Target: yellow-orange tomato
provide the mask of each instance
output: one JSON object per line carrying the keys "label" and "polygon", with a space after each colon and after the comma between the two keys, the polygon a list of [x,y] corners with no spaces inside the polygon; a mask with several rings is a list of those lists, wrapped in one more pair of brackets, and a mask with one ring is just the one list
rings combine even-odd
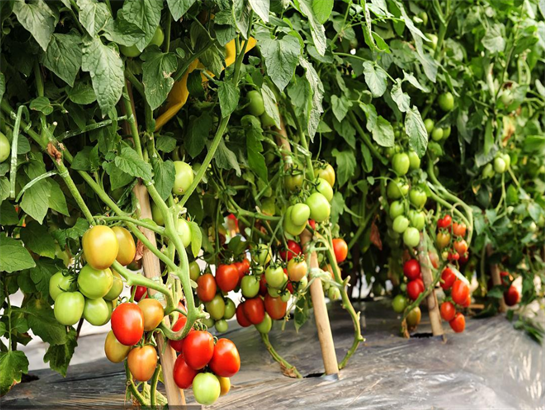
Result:
{"label": "yellow-orange tomato", "polygon": [[142,311],[144,315],[144,331],[150,331],[156,328],[160,324],[164,317],[164,311],[163,307],[159,301],[155,299],[146,298],[139,301],[138,305]]}
{"label": "yellow-orange tomato", "polygon": [[119,249],[119,244],[115,232],[110,228],[106,226],[98,225],[86,231],[82,239],[83,252],[87,263],[96,269],[101,270],[109,268],[116,259]]}
{"label": "yellow-orange tomato", "polygon": [[157,354],[155,348],[147,344],[146,346],[133,348],[128,355],[128,359],[127,360],[129,369],[133,377],[137,380],[142,382],[150,380],[153,375],[157,365]]}
{"label": "yellow-orange tomato", "polygon": [[220,396],[222,396],[226,394],[230,391],[231,386],[230,379],[227,377],[219,377],[220,376],[217,377],[220,383],[220,390],[221,388]]}
{"label": "yellow-orange tomato", "polygon": [[126,266],[130,264],[134,260],[136,253],[136,245],[134,240],[131,234],[128,230],[120,226],[116,226],[112,228],[116,236],[118,242],[119,248],[116,259],[121,265]]}
{"label": "yellow-orange tomato", "polygon": [[127,356],[131,350],[131,346],[126,346],[120,343],[116,338],[112,330],[111,329],[105,340],[104,348],[106,356],[111,362],[115,363],[119,363],[123,361]]}

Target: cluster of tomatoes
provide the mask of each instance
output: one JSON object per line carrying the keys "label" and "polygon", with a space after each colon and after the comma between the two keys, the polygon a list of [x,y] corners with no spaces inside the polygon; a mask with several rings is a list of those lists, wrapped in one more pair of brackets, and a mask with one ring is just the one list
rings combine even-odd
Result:
{"label": "cluster of tomatoes", "polygon": [[465,222],[453,222],[452,218],[449,214],[445,214],[442,218],[438,219],[437,225],[438,229],[436,237],[436,243],[438,248],[442,253],[443,260],[458,261],[462,264],[466,263],[468,259],[468,244],[465,239],[467,228]]}
{"label": "cluster of tomatoes", "polygon": [[86,262],[78,272],[74,272],[78,267],[73,267],[67,272],[58,272],[51,277],[49,284],[49,291],[51,298],[55,301],[54,312],[56,320],[63,325],[71,326],[79,322],[82,317],[92,325],[101,326],[108,322],[117,303],[117,299],[123,290],[123,283],[119,274],[109,268],[116,261],[125,266],[129,264],[134,260],[136,253],[136,246],[133,238],[129,231],[119,226],[110,227],[98,225],[86,231],[82,239],[83,257]]}
{"label": "cluster of tomatoes", "polygon": [[[416,259],[409,259],[404,264],[403,269],[404,275],[407,279],[408,283],[402,283],[400,289],[403,293],[396,296],[392,302],[392,307],[396,313],[402,313],[410,303],[410,301],[415,301],[425,289],[422,278],[421,267],[419,263]],[[421,315],[421,309],[417,306],[410,311],[407,317],[407,323],[410,329],[416,327],[420,323]]]}
{"label": "cluster of tomatoes", "polygon": [[449,292],[450,290],[450,295],[443,301],[440,307],[440,311],[442,319],[448,322],[451,328],[457,333],[463,332],[465,328],[465,318],[462,313],[456,311],[456,306],[463,308],[469,307],[471,300],[470,289],[466,281],[457,278],[456,274],[451,267],[446,267],[441,274],[441,284],[440,284],[444,291]]}

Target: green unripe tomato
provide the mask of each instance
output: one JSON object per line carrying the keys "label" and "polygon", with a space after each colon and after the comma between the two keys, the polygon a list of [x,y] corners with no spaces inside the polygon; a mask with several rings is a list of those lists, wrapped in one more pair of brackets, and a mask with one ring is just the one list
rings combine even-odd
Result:
{"label": "green unripe tomato", "polygon": [[196,282],[198,279],[200,275],[200,268],[197,262],[196,261],[192,261],[189,265],[189,267],[190,279]]}
{"label": "green unripe tomato", "polygon": [[50,278],[49,285],[49,293],[54,302],[60,293],[67,292],[72,292],[76,290],[76,282],[74,277],[69,275],[64,276],[62,272],[57,272]]}
{"label": "green unripe tomato", "polygon": [[402,202],[395,200],[397,201],[394,201],[390,204],[389,215],[392,220],[401,215],[403,215],[404,211],[404,205]]}
{"label": "green unripe tomato", "polygon": [[285,281],[285,274],[281,266],[272,267],[274,266],[270,266],[266,269],[265,274],[266,282],[268,286],[273,288],[280,289],[283,285]]}
{"label": "green unripe tomato", "polygon": [[236,311],[236,307],[234,303],[230,298],[226,298],[225,303],[225,311],[223,319],[228,320],[235,316]]}
{"label": "green unripe tomato", "polygon": [[273,298],[281,296],[280,295],[281,289],[273,288],[272,287],[268,287],[267,290],[268,294]]}
{"label": "green unripe tomato", "polygon": [[392,306],[393,310],[397,313],[402,313],[405,309],[408,303],[407,299],[405,296],[401,295],[397,295],[393,300],[392,302]]}
{"label": "green unripe tomato", "polygon": [[328,297],[331,301],[335,301],[340,299],[341,298],[341,294],[339,289],[337,287],[331,286],[328,290]]}
{"label": "green unripe tomato", "polygon": [[215,326],[216,330],[220,333],[224,333],[227,332],[229,327],[227,321],[223,319],[222,319],[215,322]]}
{"label": "green unripe tomato", "polygon": [[262,266],[263,266],[267,265],[270,261],[272,256],[271,251],[268,245],[264,244],[258,244],[252,256],[253,261],[258,264]]}
{"label": "green unripe tomato", "polygon": [[260,283],[256,276],[252,275],[245,275],[241,281],[241,287],[242,295],[246,298],[252,298],[256,296],[259,292],[260,287]]}
{"label": "green unripe tomato", "polygon": [[507,189],[506,196],[506,200],[508,205],[513,205],[518,204],[519,199],[518,190],[513,185],[509,185]]}
{"label": "green unripe tomato", "polygon": [[420,12],[419,12],[417,16],[422,20],[422,24],[425,26],[427,25],[428,21],[428,16],[426,12],[424,11]]}
{"label": "green unripe tomato", "polygon": [[407,174],[408,171],[410,166],[410,161],[409,156],[405,153],[398,153],[393,156],[392,161],[392,166],[394,170],[394,171],[398,176],[402,176],[406,174]]}
{"label": "green unripe tomato", "polygon": [[249,101],[248,107],[249,113],[257,117],[262,116],[265,112],[264,101],[262,96],[260,92],[255,90],[251,90],[253,91],[248,92],[247,96]]}
{"label": "green unripe tomato", "polygon": [[81,270],[78,276],[77,282],[79,291],[89,299],[94,299],[101,298],[108,294],[113,285],[113,274],[109,268],[98,270],[87,264]]}
{"label": "green unripe tomato", "polygon": [[506,167],[506,169],[509,169],[511,164],[511,158],[509,154],[508,153],[499,154],[501,155],[499,156],[504,160]]}
{"label": "green unripe tomato", "polygon": [[507,107],[513,102],[514,98],[511,89],[503,89],[500,96],[501,101],[505,107]]}
{"label": "green unripe tomato", "polygon": [[160,47],[163,43],[164,39],[164,35],[163,31],[161,27],[157,27],[157,28],[149,44],[150,46],[153,45]]}
{"label": "green unripe tomato", "polygon": [[451,126],[450,126],[443,128],[443,139],[447,139],[451,134]]}
{"label": "green unripe tomato", "polygon": [[262,127],[266,128],[267,127],[271,127],[275,126],[275,123],[273,118],[271,117],[265,112],[260,117]]}
{"label": "green unripe tomato", "polygon": [[110,290],[103,298],[108,301],[112,301],[118,298],[121,293],[123,290],[123,282],[121,277],[119,273],[114,270],[113,272],[112,270],[113,278],[113,282],[112,286]]}
{"label": "green unripe tomato", "polygon": [[333,189],[329,183],[324,179],[319,177],[316,181],[316,186],[314,192],[318,192],[325,196],[328,201],[331,202],[333,198],[334,194]]}
{"label": "green unripe tomato", "polygon": [[[298,203],[293,206],[291,214],[291,219],[292,223],[299,226],[307,223],[310,216],[311,209],[308,205],[302,203]],[[326,185],[330,186],[329,185],[326,181]]]}
{"label": "green unripe tomato", "polygon": [[426,220],[425,213],[421,211],[410,210],[408,214],[411,226],[414,227],[420,231],[422,231],[424,228]]}
{"label": "green unripe tomato", "polygon": [[407,284],[405,283],[401,283],[400,286],[400,291],[402,292],[406,292],[407,288]]}
{"label": "green unripe tomato", "polygon": [[215,322],[214,319],[210,318],[204,318],[206,319],[201,319],[202,323],[209,329],[215,326]]}
{"label": "green unripe tomato", "polygon": [[431,134],[434,128],[435,124],[433,120],[428,118],[429,119],[424,120],[424,124],[428,135]]}
{"label": "green unripe tomato", "polygon": [[217,376],[212,373],[200,373],[195,376],[192,385],[193,393],[196,401],[202,405],[210,405],[214,403],[219,397],[221,392],[221,387],[220,382]]}
{"label": "green unripe tomato", "polygon": [[194,175],[193,170],[190,165],[182,161],[174,161],[175,170],[176,172],[174,184],[172,191],[174,195],[180,195],[184,194],[194,181]]}
{"label": "green unripe tomato", "polygon": [[81,293],[76,291],[77,292],[63,292],[57,296],[56,301],[55,299],[54,313],[56,320],[61,324],[67,326],[71,326],[79,322],[83,314],[85,303],[85,299]]}
{"label": "green unripe tomato", "polygon": [[490,163],[486,164],[482,171],[482,177],[485,179],[492,178],[495,174],[492,163],[491,165]]}
{"label": "green unripe tomato", "polygon": [[393,227],[392,227],[394,231],[400,234],[404,233],[405,231],[409,226],[409,220],[403,215],[399,215],[394,219],[393,223]]}
{"label": "green unripe tomato", "polygon": [[310,208],[310,218],[314,220],[318,223],[322,222],[328,219],[330,215],[331,209],[329,202],[325,196],[317,192],[312,194],[307,198],[306,203]]}
{"label": "green unripe tomato", "polygon": [[408,155],[410,162],[410,169],[412,170],[419,169],[421,164],[421,160],[418,155],[415,151],[410,151],[408,154]]}
{"label": "green unripe tomato", "polygon": [[265,313],[265,315],[263,321],[255,326],[255,327],[260,333],[265,334],[269,333],[272,328],[272,320],[268,313]]}
{"label": "green unripe tomato", "polygon": [[141,53],[139,49],[138,49],[136,45],[128,46],[120,45],[119,47],[120,51],[124,56],[132,58],[138,57]]}
{"label": "green unripe tomato", "polygon": [[105,324],[109,321],[110,317],[110,309],[106,301],[102,298],[98,298],[96,299],[86,299],[83,314],[84,319],[92,325],[97,326],[101,326]]}
{"label": "green unripe tomato", "polygon": [[164,226],[164,219],[161,211],[158,206],[153,203],[152,201],[151,205],[152,217],[153,220],[157,225]]}
{"label": "green unripe tomato", "polygon": [[440,108],[444,111],[447,112],[451,111],[454,107],[454,97],[451,92],[448,92],[441,94],[438,99]]}
{"label": "green unripe tomato", "polygon": [[420,240],[420,235],[419,230],[413,227],[408,227],[405,231],[403,235],[403,241],[405,245],[411,247],[415,247],[419,244]]}
{"label": "green unripe tomato", "polygon": [[291,296],[290,292],[286,292],[282,293],[280,297],[283,302],[288,302],[290,300]]}
{"label": "green unripe tomato", "polygon": [[441,128],[434,128],[434,129],[431,136],[434,141],[440,141],[443,137],[443,129]]}
{"label": "green unripe tomato", "polygon": [[10,143],[6,136],[2,133],[0,131],[0,163],[3,162],[10,157]]}
{"label": "green unripe tomato", "polygon": [[398,199],[402,197],[402,196],[406,196],[409,190],[409,186],[403,179],[397,178],[388,182],[387,189],[387,195],[389,199]]}
{"label": "green unripe tomato", "polygon": [[436,50],[437,46],[438,39],[437,35],[433,34],[427,34],[427,36],[431,41],[431,45],[430,45],[433,50]]}
{"label": "green unripe tomato", "polygon": [[183,218],[179,218],[176,226],[177,232],[185,248],[186,247],[191,243],[191,228],[188,222],[188,221]]}
{"label": "green unripe tomato", "polygon": [[412,190],[411,188],[409,195],[411,204],[412,204],[418,209],[419,209],[423,208],[426,203],[427,199],[427,195],[422,189],[418,188],[413,188]]}
{"label": "green unripe tomato", "polygon": [[225,313],[225,302],[222,296],[218,294],[209,302],[205,304],[207,312],[209,313],[211,318],[215,320],[219,320],[223,318]]}
{"label": "green unripe tomato", "polygon": [[501,174],[505,172],[506,170],[506,164],[504,159],[500,157],[496,157],[494,160],[494,171],[497,173]]}

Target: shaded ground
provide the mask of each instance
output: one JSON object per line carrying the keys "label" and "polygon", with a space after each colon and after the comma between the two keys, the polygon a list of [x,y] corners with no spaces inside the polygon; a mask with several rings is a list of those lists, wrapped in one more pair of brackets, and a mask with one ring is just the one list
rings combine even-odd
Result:
{"label": "shaded ground", "polygon": [[[360,308],[366,320],[364,332],[366,343],[361,346],[341,374],[340,381],[328,381],[315,377],[298,380],[282,376],[279,368],[266,351],[257,332],[253,328],[231,330],[228,335],[238,346],[242,360],[242,369],[232,380],[233,388],[227,396],[220,398],[213,408],[280,409],[356,408],[363,409],[545,409],[545,350],[521,332],[514,330],[511,323],[501,317],[483,320],[468,320],[465,334],[456,335],[449,331],[446,345],[433,338],[414,338],[406,340],[396,336],[399,324],[387,301],[362,304]],[[40,370],[31,373],[40,379],[18,385],[0,401],[0,409],[29,408],[51,403],[56,408],[72,405],[78,409],[124,403],[124,366],[102,359],[93,362],[71,366],[65,379],[49,370]],[[291,325],[282,333],[278,327],[271,332],[270,339],[277,350],[304,375],[323,372],[315,325],[309,322],[297,334]],[[349,317],[337,304],[329,310],[339,362],[352,342],[352,326]],[[104,334],[81,338],[79,349],[103,344]],[[419,331],[428,332],[429,328],[425,317]],[[188,403],[195,403],[189,389],[186,396]]]}

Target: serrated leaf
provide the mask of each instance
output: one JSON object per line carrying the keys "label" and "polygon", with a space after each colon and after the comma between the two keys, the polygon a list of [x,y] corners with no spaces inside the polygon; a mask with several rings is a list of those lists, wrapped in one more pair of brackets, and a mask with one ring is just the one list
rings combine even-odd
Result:
{"label": "serrated leaf", "polygon": [[[54,260],[50,259],[41,258],[36,261],[36,266],[30,269],[30,276],[39,292],[40,291],[44,298],[49,294],[49,282],[52,275],[56,273],[59,269]],[[54,246],[54,242],[52,239],[51,241]]]}
{"label": "serrated leaf", "polygon": [[241,124],[245,129],[248,164],[253,171],[264,181],[268,181],[268,171],[264,156],[260,153],[264,150],[261,141],[263,137],[262,135],[263,131],[259,120],[253,116],[246,116],[241,119]]}
{"label": "serrated leaf", "polygon": [[276,127],[280,128],[280,115],[277,104],[276,98],[274,93],[266,83],[264,83],[261,90],[261,94],[263,98],[265,110],[266,114],[270,116],[273,120],[276,126]]}
{"label": "serrated leaf", "polygon": [[374,141],[379,145],[383,147],[390,147],[394,146],[395,140],[394,132],[391,123],[381,116],[378,116],[375,126],[372,130],[372,136]]}
{"label": "serrated leaf", "polygon": [[43,59],[43,65],[50,70],[69,85],[73,86],[77,74],[82,64],[82,52],[81,37],[76,32],[71,32],[67,34],[54,33],[52,37]]}
{"label": "serrated leaf", "polygon": [[327,40],[325,34],[325,29],[316,16],[313,7],[313,0],[296,0],[295,3],[298,4],[299,8],[303,15],[307,17],[311,28],[311,34],[314,44],[319,55],[324,56],[326,51],[327,45]]}
{"label": "serrated leaf", "polygon": [[307,129],[310,138],[312,142],[319,124],[322,114],[324,111],[322,104],[324,89],[323,85],[318,74],[310,62],[300,56],[299,63],[305,70],[305,77],[309,84],[312,92],[312,98],[307,101],[306,113],[307,125]]}
{"label": "serrated leaf", "polygon": [[240,92],[238,88],[231,82],[223,81],[219,83],[218,89],[218,93],[220,105],[222,116],[224,118],[228,116],[237,108],[239,101],[240,96]]}
{"label": "serrated leaf", "polygon": [[19,221],[15,207],[8,201],[3,201],[0,206],[0,225],[4,226],[8,226],[17,225]]}
{"label": "serrated leaf", "polygon": [[23,243],[21,241],[10,238],[0,234],[0,245],[2,249],[0,253],[0,271],[9,273],[23,270],[35,267],[35,263],[28,251],[23,247]]}
{"label": "serrated leaf", "polygon": [[413,106],[413,108],[407,111],[405,121],[405,130],[409,138],[409,143],[412,149],[421,157],[425,154],[427,148],[428,140],[428,135],[417,106]]}
{"label": "serrated leaf", "polygon": [[387,86],[387,74],[382,68],[371,63],[367,61],[363,63],[365,81],[374,98],[375,97],[381,97],[386,90]]}
{"label": "serrated leaf", "polygon": [[30,3],[26,3],[25,0],[16,0],[13,5],[13,11],[19,22],[25,29],[31,33],[34,38],[44,51],[46,51],[51,40],[57,21],[56,14],[52,11],[44,0],[37,0]]}
{"label": "serrated leaf", "polygon": [[45,342],[54,345],[66,343],[67,337],[66,326],[60,324],[55,318],[53,310],[47,301],[43,299],[33,299],[21,309],[27,316],[28,323],[34,334],[40,337]]}
{"label": "serrated leaf", "polygon": [[402,90],[401,82],[398,79],[393,86],[391,92],[392,99],[397,103],[398,109],[402,112],[407,112],[410,108],[410,96]]}
{"label": "serrated leaf", "polygon": [[65,195],[57,181],[51,179],[47,182],[49,182],[51,187],[51,193],[49,199],[49,208],[54,210],[64,215],[69,216],[69,214]]}
{"label": "serrated leaf", "polygon": [[92,103],[96,101],[96,96],[91,84],[81,82],[77,82],[73,88],[69,89],[67,93],[70,100],[76,104],[83,105],[87,105]]}
{"label": "serrated leaf", "polygon": [[65,247],[67,239],[79,240],[88,229],[89,228],[89,224],[87,220],[82,218],[78,218],[75,225],[71,228],[65,229],[58,229],[53,231],[52,235],[59,243],[61,247]]}
{"label": "serrated leaf", "polygon": [[202,241],[202,234],[201,230],[199,226],[196,222],[192,221],[189,221],[190,228],[191,232],[191,247],[192,253],[194,257],[197,257],[200,251],[201,251]]}
{"label": "serrated leaf", "polygon": [[82,67],[83,71],[89,72],[91,76],[93,86],[98,102],[103,114],[105,114],[114,108],[121,97],[124,85],[124,71],[123,62],[120,57],[118,52],[112,47],[104,45],[99,37],[96,37],[84,45],[83,54]]}
{"label": "serrated leaf", "polygon": [[356,166],[356,161],[354,153],[350,150],[340,151],[335,148],[332,152],[332,154],[336,159],[337,166],[336,170],[338,181],[340,187],[344,185],[354,174]]}
{"label": "serrated leaf", "polygon": [[356,130],[346,118],[341,122],[334,120],[333,125],[335,130],[346,142],[351,148],[356,148]]}
{"label": "serrated leaf", "polygon": [[204,112],[200,117],[190,119],[189,129],[185,141],[185,146],[188,153],[193,159],[200,154],[206,145],[212,125],[212,118],[208,112]]}
{"label": "serrated leaf", "polygon": [[37,182],[24,192],[22,200],[20,204],[23,211],[33,218],[41,224],[47,213],[49,206],[49,199],[51,192],[51,187],[50,182],[44,179]]}
{"label": "serrated leaf", "polygon": [[174,20],[178,20],[189,10],[196,0],[166,0],[171,13]]}
{"label": "serrated leaf", "polygon": [[36,111],[40,112],[46,115],[48,115],[52,113],[53,112],[53,108],[48,98],[46,97],[41,96],[31,101],[30,105],[30,109]]}
{"label": "serrated leaf", "polygon": [[124,172],[134,177],[142,178],[145,181],[150,181],[152,178],[152,172],[151,165],[143,161],[136,152],[135,150],[129,147],[124,147],[121,152],[121,155],[117,156],[114,161],[116,166]]}
{"label": "serrated leaf", "polygon": [[95,0],[77,0],[77,4],[80,10],[79,15],[79,20],[88,33],[93,37],[108,26],[111,22],[112,18],[111,14],[106,4]]}
{"label": "serrated leaf", "polygon": [[67,340],[65,344],[51,345],[49,346],[43,358],[44,363],[49,363],[50,368],[65,377],[67,373],[67,369],[77,345],[76,331],[71,327],[67,336]]}
{"label": "serrated leaf", "polygon": [[292,78],[301,53],[301,47],[298,40],[294,37],[287,35],[280,39],[271,39],[268,33],[259,33],[257,36],[258,45],[264,58],[268,74],[280,91],[283,91]]}
{"label": "serrated leaf", "polygon": [[251,7],[254,11],[264,22],[268,23],[269,19],[270,0],[249,0],[250,5]]}
{"label": "serrated leaf", "polygon": [[35,220],[26,225],[21,231],[21,236],[26,248],[41,256],[53,259],[55,256],[55,243],[48,231],[47,226],[38,224]]}
{"label": "serrated leaf", "polygon": [[250,23],[249,19],[250,15],[250,10],[248,0],[232,0],[232,13],[234,20],[236,26],[238,30],[243,36],[246,39]]}
{"label": "serrated leaf", "polygon": [[159,26],[161,15],[161,11],[163,7],[163,0],[126,0],[123,5],[122,9],[118,12],[119,18],[132,24],[141,29],[144,34],[136,43],[137,48],[141,51],[148,46],[155,33],[158,26]]}
{"label": "serrated leaf", "polygon": [[27,374],[29,362],[24,352],[20,351],[9,351],[5,352],[0,352],[0,367],[2,370],[0,373],[0,397],[8,393],[8,392],[14,383],[20,383],[21,381],[22,373]]}
{"label": "serrated leaf", "polygon": [[348,112],[349,109],[352,105],[350,101],[343,95],[340,98],[335,95],[331,95],[331,104],[333,113],[338,121],[342,122]]}
{"label": "serrated leaf", "polygon": [[174,185],[175,177],[176,173],[175,168],[173,162],[169,160],[164,162],[157,160],[153,160],[154,182],[156,188],[159,194],[163,200],[166,200],[171,193]]}
{"label": "serrated leaf", "polygon": [[164,135],[157,137],[156,144],[156,149],[163,152],[168,153],[173,152],[176,147],[177,141],[175,138],[168,136]]}
{"label": "serrated leaf", "polygon": [[334,1],[332,0],[312,0],[312,8],[314,12],[316,18],[320,24],[324,24],[328,19],[333,9]]}
{"label": "serrated leaf", "polygon": [[234,169],[236,171],[236,175],[240,177],[241,172],[238,160],[234,152],[229,149],[226,145],[224,139],[221,139],[217,150],[214,157],[217,167],[226,170],[230,170]]}
{"label": "serrated leaf", "polygon": [[173,53],[162,53],[157,47],[152,50],[146,52],[141,56],[144,61],[142,68],[143,70],[143,82],[146,99],[152,110],[161,106],[166,99],[175,81],[171,76],[177,68],[177,56]]}
{"label": "serrated leaf", "polygon": [[485,48],[492,53],[496,53],[503,52],[505,48],[506,44],[505,36],[502,33],[503,24],[495,24],[487,28],[485,35],[482,40],[482,43]]}

